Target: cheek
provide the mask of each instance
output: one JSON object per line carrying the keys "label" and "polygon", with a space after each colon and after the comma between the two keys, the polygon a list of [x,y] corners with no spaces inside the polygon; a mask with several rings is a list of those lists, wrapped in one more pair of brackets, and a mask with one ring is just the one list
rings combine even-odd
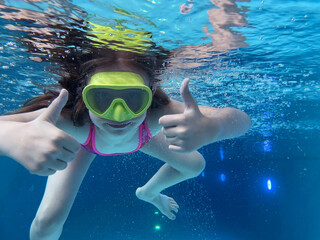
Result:
{"label": "cheek", "polygon": [[138,126],[144,122],[146,118],[147,115],[146,112],[141,115],[135,118],[128,120],[129,121],[133,124],[133,126],[137,127]]}
{"label": "cheek", "polygon": [[146,113],[143,113],[143,114],[135,118],[133,118],[127,121],[130,122],[134,125],[132,126],[138,126],[144,121],[146,117]]}
{"label": "cheek", "polygon": [[103,121],[104,119],[101,118],[97,116],[90,111],[89,112],[89,116],[93,124],[94,123],[96,125]]}
{"label": "cheek", "polygon": [[89,110],[89,116],[92,121],[97,117]]}
{"label": "cheek", "polygon": [[141,124],[146,118],[147,112],[144,113],[135,119],[137,119],[137,123],[138,122]]}

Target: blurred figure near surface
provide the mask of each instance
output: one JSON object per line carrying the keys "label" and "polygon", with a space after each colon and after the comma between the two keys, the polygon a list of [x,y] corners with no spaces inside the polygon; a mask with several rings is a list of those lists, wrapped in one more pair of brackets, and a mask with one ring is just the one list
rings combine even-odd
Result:
{"label": "blurred figure near surface", "polygon": [[[232,28],[248,27],[247,14],[248,9],[245,7],[238,8],[237,2],[250,2],[250,0],[210,0],[214,7],[208,10],[208,19],[213,29],[211,33],[208,25],[203,25],[202,29],[206,36],[212,39],[211,43],[203,45],[190,45],[182,46],[180,50],[176,52],[175,58],[172,63],[174,67],[183,68],[195,68],[201,66],[203,66],[205,61],[184,61],[190,59],[209,59],[216,55],[224,54],[230,50],[245,47],[247,47],[246,38],[241,32],[233,30]],[[184,4],[180,5],[180,13],[186,15],[190,13],[196,4],[196,2],[189,0],[189,4]]]}

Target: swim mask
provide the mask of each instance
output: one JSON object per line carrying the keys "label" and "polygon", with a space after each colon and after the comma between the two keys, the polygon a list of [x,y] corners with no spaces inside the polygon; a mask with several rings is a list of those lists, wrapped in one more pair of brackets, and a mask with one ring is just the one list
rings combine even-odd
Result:
{"label": "swim mask", "polygon": [[88,85],[84,89],[82,93],[83,99],[86,106],[90,111],[99,117],[114,121],[121,122],[140,116],[148,109],[151,104],[152,98],[152,93],[149,87],[146,86],[142,77],[138,74],[130,72],[100,72],[93,75],[90,80]]}

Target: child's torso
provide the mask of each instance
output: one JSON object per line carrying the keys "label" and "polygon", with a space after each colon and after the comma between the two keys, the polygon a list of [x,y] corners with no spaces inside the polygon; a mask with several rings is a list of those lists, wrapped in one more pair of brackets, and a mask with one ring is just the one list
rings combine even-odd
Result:
{"label": "child's torso", "polygon": [[96,127],[94,124],[90,124],[90,129],[89,134],[86,141],[80,144],[89,152],[100,155],[106,155],[104,156],[113,155],[117,155],[133,153],[141,148],[152,138],[152,134],[150,132],[146,120],[137,128],[138,132],[135,131],[135,134],[129,138],[125,138],[121,139],[121,135],[115,142],[110,140],[104,141],[103,136],[99,143],[99,138],[96,137]]}

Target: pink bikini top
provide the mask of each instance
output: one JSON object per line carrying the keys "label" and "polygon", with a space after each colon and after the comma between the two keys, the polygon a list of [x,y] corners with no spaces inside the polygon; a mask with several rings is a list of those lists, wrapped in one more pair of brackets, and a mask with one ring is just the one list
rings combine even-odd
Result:
{"label": "pink bikini top", "polygon": [[101,153],[96,149],[95,138],[95,130],[94,125],[92,122],[90,125],[90,129],[88,137],[85,143],[81,144],[88,152],[100,155],[105,156],[119,155],[132,153],[138,150],[144,146],[152,137],[152,134],[151,134],[147,124],[145,120],[139,127],[139,142],[138,147],[134,150],[130,152],[125,153],[121,153],[105,154]]}

